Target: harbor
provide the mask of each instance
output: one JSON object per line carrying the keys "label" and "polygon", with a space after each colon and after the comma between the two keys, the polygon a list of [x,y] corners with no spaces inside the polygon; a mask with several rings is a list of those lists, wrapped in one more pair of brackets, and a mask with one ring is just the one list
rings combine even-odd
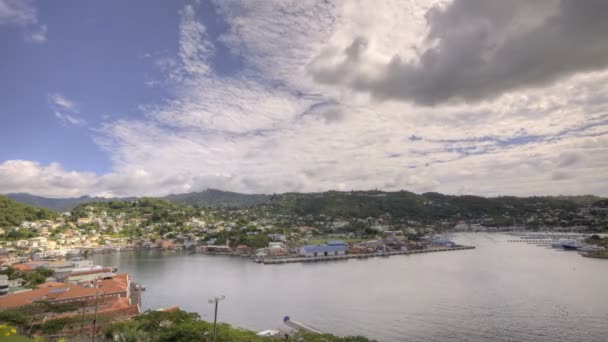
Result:
{"label": "harbor", "polygon": [[[352,335],[374,336],[379,342],[401,341],[405,335],[408,341],[419,342],[441,339],[456,330],[469,341],[488,340],[506,342],[515,340],[529,342],[567,340],[603,341],[605,337],[605,320],[607,316],[605,284],[608,278],[603,260],[579,257],[576,252],[564,252],[522,243],[508,243],[515,236],[499,233],[457,233],[450,237],[459,246],[475,246],[475,249],[441,253],[416,254],[411,256],[372,257],[332,262],[300,262],[271,266],[254,263],[250,258],[198,253],[171,253],[156,249],[110,254],[97,254],[92,257],[95,264],[116,265],[121,272],[130,272],[135,280],[146,285],[146,291],[142,292],[142,311],[177,306],[189,312],[197,312],[206,320],[213,319],[214,307],[206,304],[211,295],[226,295],[219,308],[220,321],[255,331],[277,330],[282,331],[290,327],[282,320],[284,316],[317,330],[343,336]],[[535,333],[548,326],[557,327],[540,340]],[[494,328],[480,331],[477,327],[485,322]],[[501,327],[507,318],[512,328],[506,331]],[[534,309],[535,320],[522,314]],[[584,279],[587,291],[578,291]],[[514,299],[505,305],[505,297]],[[452,330],[444,330],[447,321]],[[429,246],[428,250],[443,246]],[[574,321],[572,316],[583,317]]]}

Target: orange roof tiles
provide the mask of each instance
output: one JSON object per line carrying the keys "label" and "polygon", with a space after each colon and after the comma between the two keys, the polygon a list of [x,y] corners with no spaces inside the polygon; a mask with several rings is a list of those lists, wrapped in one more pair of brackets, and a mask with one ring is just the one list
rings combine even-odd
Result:
{"label": "orange roof tiles", "polygon": [[17,264],[12,266],[13,268],[22,271],[31,271],[32,269],[29,265],[25,264]]}
{"label": "orange roof tiles", "polygon": [[95,282],[96,287],[88,287],[72,284],[66,284],[54,282],[49,282],[39,285],[38,289],[9,295],[0,297],[0,308],[5,308],[18,307],[28,305],[38,301],[46,300],[48,301],[67,300],[72,298],[93,297],[99,292],[101,294],[124,292],[128,290],[129,282],[128,274],[121,274],[109,279],[99,280]]}
{"label": "orange roof tiles", "polygon": [[44,282],[46,283],[39,284],[37,287],[38,289],[52,287],[59,287],[67,285],[65,283],[55,282]]}

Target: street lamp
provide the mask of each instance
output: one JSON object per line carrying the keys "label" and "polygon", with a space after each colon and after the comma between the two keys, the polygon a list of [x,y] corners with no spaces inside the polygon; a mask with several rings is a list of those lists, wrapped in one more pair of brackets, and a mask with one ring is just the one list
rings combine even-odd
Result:
{"label": "street lamp", "polygon": [[213,342],[217,341],[216,340],[216,329],[217,317],[218,305],[219,301],[224,300],[225,298],[224,294],[220,297],[215,297],[211,299],[209,299],[209,303],[212,304],[214,303],[215,305],[214,323],[213,326]]}

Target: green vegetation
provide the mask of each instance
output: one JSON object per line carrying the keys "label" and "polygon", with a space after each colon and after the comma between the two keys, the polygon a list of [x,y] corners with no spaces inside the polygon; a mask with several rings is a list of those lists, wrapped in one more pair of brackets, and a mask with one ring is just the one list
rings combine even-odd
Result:
{"label": "green vegetation", "polygon": [[43,208],[18,203],[5,197],[0,195],[0,227],[8,227],[19,226],[24,221],[33,221],[38,220],[53,219],[56,217],[56,213]]}
{"label": "green vegetation", "polygon": [[89,213],[99,214],[103,212],[111,216],[124,215],[124,220],[144,218],[152,223],[174,223],[178,225],[183,224],[186,220],[194,215],[196,210],[193,208],[175,204],[164,200],[152,198],[141,198],[133,201],[112,200],[105,202],[91,202],[79,205],[71,211],[71,220],[75,222],[79,217],[87,217]]}
{"label": "green vegetation", "polygon": [[608,237],[603,237],[603,238],[597,235],[592,235],[592,236],[586,239],[585,241],[586,243],[606,248],[606,250],[602,251],[594,251],[587,253],[591,256],[597,258],[608,259]]}
{"label": "green vegetation", "polygon": [[9,266],[5,269],[0,272],[0,274],[6,274],[10,280],[21,278],[25,280],[25,287],[32,288],[36,288],[37,285],[44,283],[46,278],[52,276],[54,272],[51,270],[44,268],[36,268],[35,270],[27,271],[21,271]]}
{"label": "green vegetation", "polygon": [[[72,330],[77,329],[82,323],[85,327],[92,325],[95,318],[94,314],[89,313],[84,316],[78,315],[53,319],[44,320],[45,317],[49,318],[53,314],[78,311],[81,308],[76,304],[50,304],[44,300],[39,302],[22,307],[17,308],[0,310],[0,323],[7,324],[14,328],[23,335],[31,333],[40,333],[44,335],[52,335],[60,333],[65,329]],[[100,326],[111,324],[114,318],[106,315],[98,314],[96,322]]]}
{"label": "green vegetation", "polygon": [[[322,244],[326,243],[331,240],[335,240],[337,239],[329,238],[316,238],[314,239],[303,240],[301,243],[303,244],[314,245]],[[344,242],[347,243],[359,243],[368,240],[367,238],[340,238],[339,240]]]}
{"label": "green vegetation", "polygon": [[208,189],[204,191],[174,195],[170,195],[162,198],[171,202],[202,207],[225,207],[240,208],[253,206],[270,202],[270,196],[262,194],[245,194],[223,191],[212,189]]}
{"label": "green vegetation", "polygon": [[[137,316],[131,321],[115,323],[106,328],[104,334],[107,339],[121,341],[178,342],[201,341],[212,341],[213,323],[202,321],[197,313],[189,313],[177,310],[170,312],[162,312],[154,311]],[[274,338],[256,336],[255,332],[236,328],[224,323],[218,323],[217,332],[217,342],[247,342],[270,341]],[[300,333],[290,337],[287,341],[310,342],[370,342],[366,337],[339,337],[327,334],[322,335],[306,333]],[[282,336],[275,340],[285,340]]]}
{"label": "green vegetation", "polygon": [[586,243],[598,246],[603,247],[608,249],[608,237],[601,237],[598,235],[592,235],[592,236],[586,239],[585,241]]}

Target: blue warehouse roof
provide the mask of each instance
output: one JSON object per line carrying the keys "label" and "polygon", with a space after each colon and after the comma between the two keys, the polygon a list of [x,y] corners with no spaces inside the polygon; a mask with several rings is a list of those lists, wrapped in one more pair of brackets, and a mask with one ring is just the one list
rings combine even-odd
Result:
{"label": "blue warehouse roof", "polygon": [[[305,245],[300,248],[306,253],[320,253],[329,252],[327,253],[335,252],[346,251],[346,244],[341,241],[331,241],[327,244],[321,245]],[[329,244],[332,243],[334,244]]]}

